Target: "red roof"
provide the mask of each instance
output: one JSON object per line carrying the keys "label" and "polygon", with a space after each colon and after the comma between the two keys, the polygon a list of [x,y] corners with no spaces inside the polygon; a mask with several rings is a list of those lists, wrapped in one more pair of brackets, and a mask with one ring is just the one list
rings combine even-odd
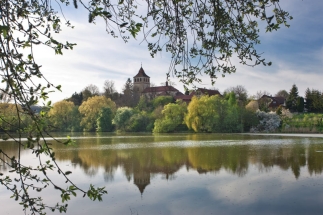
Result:
{"label": "red roof", "polygon": [[178,90],[172,86],[158,86],[156,87],[148,87],[144,89],[142,93],[150,93],[165,92],[170,92],[168,91],[176,92],[180,90]]}
{"label": "red roof", "polygon": [[193,96],[194,95],[186,95],[182,94],[184,95],[177,95],[173,98],[176,100],[182,100],[188,102],[190,102]]}
{"label": "red roof", "polygon": [[137,75],[135,76],[134,77],[134,78],[139,77],[146,77],[150,78],[144,71],[142,67],[141,67]]}

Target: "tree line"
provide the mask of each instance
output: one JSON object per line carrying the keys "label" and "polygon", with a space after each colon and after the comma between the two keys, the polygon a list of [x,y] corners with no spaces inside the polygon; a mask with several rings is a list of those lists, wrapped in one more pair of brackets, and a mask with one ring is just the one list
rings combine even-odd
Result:
{"label": "tree line", "polygon": [[[197,97],[193,97],[189,104],[181,101],[175,101],[173,97],[169,96],[159,96],[151,100],[144,96],[140,96],[138,92],[133,90],[132,82],[129,78],[124,85],[122,93],[118,93],[115,88],[113,81],[107,80],[104,83],[103,92],[100,92],[99,88],[92,84],[84,88],[81,92],[73,94],[70,98],[57,102],[49,109],[43,108],[41,114],[47,115],[46,125],[48,131],[100,131],[151,132],[159,133],[166,132],[181,132],[185,131],[204,132],[247,132],[252,131],[256,132],[265,131],[267,132],[277,130],[282,124],[282,120],[286,121],[285,112],[283,114],[282,109],[287,109],[291,112],[303,112],[303,111],[319,113],[323,111],[323,96],[321,91],[313,89],[306,89],[305,98],[298,96],[298,87],[294,84],[289,92],[282,90],[278,91],[274,96],[286,98],[286,107],[279,106],[275,111],[269,114],[268,101],[263,102],[260,98],[264,95],[271,95],[266,91],[259,91],[253,96],[248,96],[246,88],[240,85],[226,89],[222,96],[210,96],[204,95]],[[1,125],[8,131],[14,131],[19,126],[17,117],[15,114],[15,105],[8,103],[7,97],[4,103],[0,103]],[[20,125],[24,128],[33,126],[32,121],[27,115],[23,115]]]}

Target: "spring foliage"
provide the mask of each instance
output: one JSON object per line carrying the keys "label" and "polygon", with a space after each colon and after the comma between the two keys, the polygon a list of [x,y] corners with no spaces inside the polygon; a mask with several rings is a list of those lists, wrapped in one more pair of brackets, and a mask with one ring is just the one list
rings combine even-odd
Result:
{"label": "spring foliage", "polygon": [[156,120],[154,124],[154,127],[153,132],[158,133],[174,132],[178,130],[177,128],[184,123],[184,117],[187,111],[187,107],[186,103],[179,101],[176,103],[170,103],[164,106],[162,113],[162,118]]}
{"label": "spring foliage", "polygon": [[[28,190],[37,189],[43,190],[49,184],[61,191],[61,196],[64,203],[79,191],[93,200],[97,199],[101,200],[101,195],[107,192],[102,188],[94,188],[91,184],[87,191],[77,187],[68,178],[68,173],[60,172],[70,185],[65,189],[57,186],[46,173],[54,168],[60,169],[55,160],[55,155],[45,137],[48,133],[48,111],[51,107],[48,95],[54,90],[61,90],[61,86],[52,84],[44,75],[34,53],[37,46],[45,46],[53,50],[55,54],[62,55],[64,50],[72,50],[76,44],[67,41],[63,42],[58,39],[56,34],[61,32],[63,24],[72,28],[71,22],[65,19],[64,11],[70,12],[65,6],[84,7],[88,13],[89,22],[94,24],[97,19],[104,19],[105,29],[113,38],[119,36],[125,41],[137,36],[145,25],[144,37],[150,53],[153,58],[159,51],[166,51],[170,53],[172,58],[170,70],[186,84],[195,81],[201,81],[198,76],[202,71],[209,76],[213,84],[219,72],[223,75],[237,71],[235,67],[231,62],[232,56],[237,56],[241,63],[247,65],[270,65],[254,47],[260,43],[259,36],[259,26],[263,26],[267,32],[278,30],[282,25],[289,26],[287,21],[293,18],[281,8],[278,0],[265,0],[243,1],[238,0],[198,1],[172,1],[146,0],[142,8],[136,1],[76,0],[62,0],[58,1],[42,0],[0,0],[0,74],[3,84],[0,88],[1,92],[9,96],[14,104],[14,111],[16,116],[14,129],[18,134],[18,138],[13,138],[19,147],[19,152],[24,147],[30,149],[36,157],[43,153],[47,155],[49,159],[46,163],[39,161],[39,166],[35,169],[23,165],[19,158],[11,158],[4,152],[0,150],[2,161],[18,174],[19,186],[15,186],[9,176],[1,177],[0,183],[13,192],[13,198],[19,199],[25,213],[28,208],[32,214],[38,213],[43,215],[45,208],[55,211],[66,212],[68,204],[59,204],[52,206],[45,205],[40,197],[31,196]],[[114,113],[116,104],[99,96],[89,97],[78,109],[83,116],[81,123],[85,130],[94,131],[96,127],[96,122],[102,107],[109,107]],[[207,124],[198,119],[193,127],[205,131],[211,131],[211,119],[215,117],[209,113],[200,114],[199,118],[209,116]],[[216,111],[217,123],[221,122],[223,115],[220,108],[226,106],[220,101],[215,101],[212,110]],[[41,110],[39,114],[32,111],[31,107],[39,103],[44,103],[45,107]],[[26,179],[45,183],[40,187],[33,183],[25,183]],[[26,130],[22,128],[24,119],[30,120]],[[28,140],[26,144],[22,144],[21,138],[24,134]],[[43,176],[33,175],[30,170],[34,170]],[[0,115],[2,123],[7,120],[4,116]],[[11,162],[6,162],[3,157],[9,158]],[[257,25],[261,21],[266,25]]]}
{"label": "spring foliage", "polygon": [[102,108],[110,108],[114,114],[116,110],[116,104],[110,99],[103,96],[95,96],[89,98],[84,102],[82,104],[79,108],[79,111],[83,116],[81,123],[81,124],[87,132],[88,131],[95,131],[96,127],[96,121],[99,115]]}

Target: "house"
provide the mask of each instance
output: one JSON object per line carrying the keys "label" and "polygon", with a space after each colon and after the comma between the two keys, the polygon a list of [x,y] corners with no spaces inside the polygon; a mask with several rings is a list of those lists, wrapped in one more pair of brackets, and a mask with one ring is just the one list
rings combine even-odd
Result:
{"label": "house", "polygon": [[138,72],[133,78],[133,89],[139,93],[141,95],[143,95],[150,99],[152,99],[158,96],[170,96],[174,97],[175,100],[182,100],[188,103],[190,102],[193,96],[210,95],[208,96],[218,95],[222,96],[218,90],[214,90],[202,88],[199,88],[193,91],[188,95],[185,95],[173,86],[169,86],[168,82],[166,80],[165,86],[159,86],[151,87],[150,84],[150,77],[146,74],[144,70],[141,65],[141,67]]}
{"label": "house", "polygon": [[168,86],[168,82],[166,82],[166,86],[149,87],[145,88],[142,92],[142,95],[144,95],[151,99],[152,99],[158,96],[170,96],[175,97],[181,95],[185,95],[178,90],[172,86]]}
{"label": "house", "polygon": [[284,107],[286,106],[286,99],[283,97],[274,97],[266,95],[263,95],[259,100],[258,98],[259,108],[261,105],[265,105],[267,109],[274,110],[280,106],[280,105]]}
{"label": "house", "polygon": [[202,88],[199,88],[193,91],[188,95],[180,95],[173,97],[177,100],[181,100],[187,103],[189,103],[191,100],[193,96],[201,96],[206,95],[210,96],[217,95],[222,96],[218,90],[214,90]]}
{"label": "house", "polygon": [[150,78],[145,72],[142,67],[141,67],[139,71],[133,78],[133,88],[142,95],[145,95],[147,98],[152,99],[158,96],[170,96],[174,97],[180,95],[184,95],[179,90],[172,86],[169,86],[167,80],[165,86],[162,86],[150,87]]}

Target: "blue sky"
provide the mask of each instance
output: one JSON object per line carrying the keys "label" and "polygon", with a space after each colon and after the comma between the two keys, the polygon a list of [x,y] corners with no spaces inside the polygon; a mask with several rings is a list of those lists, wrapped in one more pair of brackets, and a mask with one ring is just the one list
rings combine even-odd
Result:
{"label": "blue sky", "polygon": [[[61,84],[63,92],[56,92],[51,94],[50,99],[55,102],[69,97],[75,92],[79,92],[89,84],[96,84],[102,91],[104,80],[114,80],[116,88],[120,93],[127,79],[134,77],[140,68],[141,62],[145,71],[151,78],[151,82],[158,85],[166,80],[166,74],[171,60],[166,53],[158,54],[155,58],[151,58],[145,43],[140,44],[141,40],[132,39],[126,44],[120,39],[115,39],[106,33],[104,24],[98,21],[96,25],[88,23],[88,14],[83,10],[70,8],[65,13],[66,18],[72,22],[74,29],[64,29],[57,37],[63,41],[78,43],[73,51],[65,51],[63,56],[55,55],[53,51],[44,47],[36,50],[36,58],[43,66],[43,75],[56,85]],[[242,85],[247,89],[250,96],[256,94],[257,91],[268,91],[273,95],[278,91],[284,89],[289,91],[294,83],[299,88],[299,94],[303,96],[307,87],[323,91],[323,5],[323,0],[286,0],[281,2],[282,8],[288,11],[295,18],[290,22],[291,28],[282,27],[279,31],[270,33],[261,32],[260,39],[262,44],[258,46],[259,52],[264,52],[263,57],[274,64],[269,67],[259,66],[251,67],[240,65],[237,60],[233,60],[238,72],[217,79],[216,84],[212,87],[206,75],[202,76],[203,83],[196,86],[208,88],[217,88],[221,93],[230,86]],[[183,86],[174,76],[170,80],[176,83],[176,88],[183,92]]]}

